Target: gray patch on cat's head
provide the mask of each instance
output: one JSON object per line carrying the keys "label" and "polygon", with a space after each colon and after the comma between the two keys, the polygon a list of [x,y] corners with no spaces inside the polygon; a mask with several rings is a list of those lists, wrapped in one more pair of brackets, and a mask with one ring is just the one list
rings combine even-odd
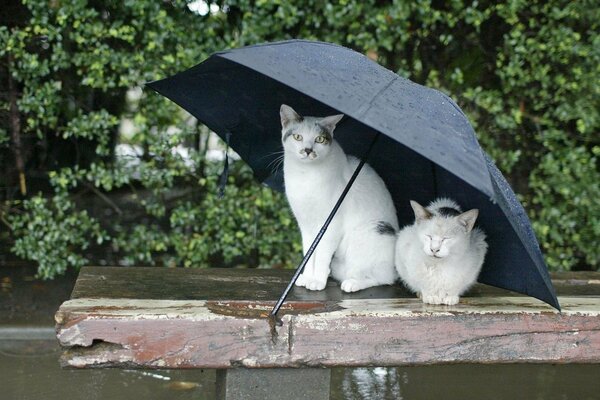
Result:
{"label": "gray patch on cat's head", "polygon": [[327,130],[322,127],[318,124],[317,124],[320,129],[320,135],[321,135],[325,137],[327,141],[326,144],[330,144],[333,139],[333,135]]}
{"label": "gray patch on cat's head", "polygon": [[333,140],[333,133],[338,122],[344,117],[343,113],[338,115],[330,116],[321,118],[312,116],[302,117],[302,120],[297,125],[297,130],[302,131],[305,133],[310,132],[315,138],[319,136],[325,136],[326,142],[320,144],[329,145]]}
{"label": "gray patch on cat's head", "polygon": [[379,221],[376,226],[376,232],[382,235],[395,235],[396,231],[393,226],[389,223],[384,221]]}
{"label": "gray patch on cat's head", "polygon": [[299,126],[301,126],[304,121],[304,117],[298,114],[293,108],[288,105],[282,104],[280,108],[280,115],[282,127],[282,142],[284,142],[298,130]]}
{"label": "gray patch on cat's head", "polygon": [[441,207],[436,210],[436,212],[439,216],[446,217],[455,217],[459,215],[460,215],[460,211],[450,207]]}
{"label": "gray patch on cat's head", "polygon": [[287,138],[293,134],[294,132],[295,131],[291,128],[286,129],[288,130],[283,131],[282,141],[285,142]]}

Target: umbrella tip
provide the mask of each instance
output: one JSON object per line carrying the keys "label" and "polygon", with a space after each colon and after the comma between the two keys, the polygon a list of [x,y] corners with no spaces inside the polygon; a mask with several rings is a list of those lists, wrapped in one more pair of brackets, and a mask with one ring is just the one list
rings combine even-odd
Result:
{"label": "umbrella tip", "polygon": [[273,343],[276,343],[278,335],[277,328],[283,326],[283,321],[279,318],[278,318],[276,313],[270,313],[268,317],[268,323],[270,328],[270,332]]}

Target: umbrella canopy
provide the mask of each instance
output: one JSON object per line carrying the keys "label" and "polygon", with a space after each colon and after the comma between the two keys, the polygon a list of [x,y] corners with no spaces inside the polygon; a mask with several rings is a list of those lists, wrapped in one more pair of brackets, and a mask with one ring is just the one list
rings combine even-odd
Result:
{"label": "umbrella canopy", "polygon": [[559,307],[539,246],[526,214],[506,180],[478,144],[474,131],[461,109],[445,94],[409,81],[384,68],[361,54],[341,46],[319,42],[295,40],[253,46],[216,53],[198,65],[171,77],[147,85],[178,104],[223,138],[229,137],[229,144],[252,168],[258,180],[278,190],[283,189],[283,174],[281,170],[273,170],[274,161],[282,147],[279,108],[282,103],[289,104],[302,115],[323,116],[342,113],[347,116],[336,126],[335,137],[346,152],[360,157],[378,132],[382,134],[376,143],[368,162],[385,181],[393,197],[401,226],[410,224],[415,220],[408,200],[426,203],[439,196],[452,197],[465,209],[476,208],[480,210],[478,222],[488,236],[489,250],[478,281],[483,283],[536,297],[555,307]]}

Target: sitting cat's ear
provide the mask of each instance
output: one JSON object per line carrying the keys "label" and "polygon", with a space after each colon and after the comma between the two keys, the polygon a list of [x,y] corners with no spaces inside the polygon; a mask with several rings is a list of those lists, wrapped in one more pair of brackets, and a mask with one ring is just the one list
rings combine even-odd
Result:
{"label": "sitting cat's ear", "polygon": [[429,219],[433,216],[432,215],[428,210],[415,201],[411,200],[410,203],[415,215],[415,218],[416,222],[420,222],[420,221]]}
{"label": "sitting cat's ear", "polygon": [[282,104],[280,108],[280,115],[282,127],[284,128],[292,122],[298,122],[302,121],[302,117],[297,113],[290,106],[283,104]]}
{"label": "sitting cat's ear", "polygon": [[344,116],[344,114],[340,114],[336,115],[330,116],[322,118],[318,122],[318,124],[330,134],[332,134],[337,124]]}
{"label": "sitting cat's ear", "polygon": [[467,233],[471,231],[473,228],[479,212],[478,209],[472,209],[461,214],[456,217],[458,221],[465,229]]}

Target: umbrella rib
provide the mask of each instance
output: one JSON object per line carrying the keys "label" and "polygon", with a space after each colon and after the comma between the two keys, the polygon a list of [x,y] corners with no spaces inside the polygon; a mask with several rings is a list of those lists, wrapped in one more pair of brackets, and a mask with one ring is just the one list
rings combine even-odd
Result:
{"label": "umbrella rib", "polygon": [[297,268],[292,278],[282,293],[279,299],[269,315],[270,324],[272,329],[273,334],[275,325],[282,326],[283,322],[277,318],[277,314],[299,276],[303,271],[305,266],[312,255],[342,203],[354,182],[364,165],[375,144],[381,133],[377,132],[350,179],[344,189],[332,210]]}
{"label": "umbrella rib", "polygon": [[373,102],[395,82],[399,77],[400,76],[396,75],[379,90],[377,92],[366,105],[363,109],[359,111],[360,115],[360,116],[359,120],[363,120],[362,119],[365,115],[373,106]]}

